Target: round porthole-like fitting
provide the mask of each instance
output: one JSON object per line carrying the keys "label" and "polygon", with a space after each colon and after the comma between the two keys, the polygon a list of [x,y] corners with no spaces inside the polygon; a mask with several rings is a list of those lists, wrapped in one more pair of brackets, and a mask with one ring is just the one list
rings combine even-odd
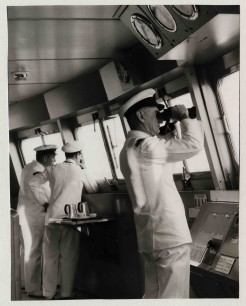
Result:
{"label": "round porthole-like fitting", "polygon": [[196,20],[199,16],[199,12],[197,6],[193,5],[172,5],[172,7],[179,15],[185,19],[190,20]]}
{"label": "round porthole-like fitting", "polygon": [[175,21],[171,13],[162,5],[148,5],[148,8],[153,18],[163,27],[168,31],[171,32],[176,32],[177,28],[176,22]]}
{"label": "round porthole-like fitting", "polygon": [[143,40],[149,45],[154,48],[159,49],[163,46],[163,41],[157,30],[151,22],[149,21],[144,17],[138,14],[133,14],[131,17],[131,22],[134,29]]}

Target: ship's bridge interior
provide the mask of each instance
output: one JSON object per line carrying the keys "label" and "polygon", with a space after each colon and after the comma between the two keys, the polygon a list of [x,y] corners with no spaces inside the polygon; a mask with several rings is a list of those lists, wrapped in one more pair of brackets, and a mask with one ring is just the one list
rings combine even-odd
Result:
{"label": "ship's bridge interior", "polygon": [[92,174],[100,189],[95,195],[84,192],[81,201],[88,203],[90,213],[108,221],[75,226],[81,229],[80,256],[75,287],[79,299],[141,299],[144,293],[144,274],[143,261],[139,254],[132,205],[120,166],[119,156],[130,128],[125,119],[119,116],[119,108],[134,95],[148,88],[155,88],[155,99],[166,107],[183,104],[188,108],[196,107],[196,119],[201,121],[204,132],[204,147],[200,154],[188,160],[176,162],[173,174],[174,182],[184,204],[187,221],[193,241],[191,252],[190,298],[199,299],[214,298],[239,299],[239,190],[242,162],[240,140],[240,89],[240,55],[241,49],[240,32],[241,6],[212,4],[178,5],[171,3],[167,5],[125,5],[113,4],[107,5],[67,4],[28,5],[13,2],[2,9],[6,32],[4,61],[7,78],[3,84],[5,90],[7,118],[2,121],[9,130],[7,141],[8,152],[2,151],[9,163],[3,165],[9,174],[8,193],[7,197],[11,211],[11,301],[30,300],[25,294],[23,258],[20,251],[22,244],[17,209],[22,169],[35,158],[34,147],[53,143],[58,146],[55,163],[62,163],[65,157],[60,148],[67,142],[79,140],[83,146],[83,156],[86,167]]}

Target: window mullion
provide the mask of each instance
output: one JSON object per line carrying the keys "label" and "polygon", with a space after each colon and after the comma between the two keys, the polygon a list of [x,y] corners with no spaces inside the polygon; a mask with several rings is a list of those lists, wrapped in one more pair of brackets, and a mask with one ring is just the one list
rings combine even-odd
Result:
{"label": "window mullion", "polygon": [[108,158],[111,171],[113,179],[116,180],[117,180],[117,176],[116,173],[113,159],[110,148],[107,137],[105,129],[103,124],[102,119],[98,119],[101,132],[103,140],[104,145],[106,150],[106,153]]}
{"label": "window mullion", "polygon": [[231,134],[231,130],[227,112],[222,100],[223,100],[222,94],[218,91],[221,86],[222,85],[220,80],[219,80],[216,87],[217,89],[217,94],[218,104],[221,116],[221,118],[225,132],[226,138],[229,144],[229,150],[230,150],[234,161],[234,165],[236,169],[239,168],[239,162],[238,155],[236,151],[234,140]]}
{"label": "window mullion", "polygon": [[[215,189],[222,190],[226,189],[226,178],[225,180],[226,175],[223,168],[222,163],[216,142],[211,125],[207,111],[206,105],[204,100],[210,100],[211,96],[207,94],[204,90],[205,84],[202,84],[200,89],[199,81],[198,81],[194,67],[190,66],[185,68],[185,73],[190,92],[193,100],[194,105],[197,106],[199,111],[198,116],[202,121],[203,126],[205,134],[205,148],[209,163],[212,177]],[[214,98],[210,103],[216,102]]]}

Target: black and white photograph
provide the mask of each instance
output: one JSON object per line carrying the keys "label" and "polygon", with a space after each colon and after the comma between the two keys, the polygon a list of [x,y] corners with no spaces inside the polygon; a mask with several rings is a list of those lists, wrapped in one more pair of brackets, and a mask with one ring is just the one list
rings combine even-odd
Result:
{"label": "black and white photograph", "polygon": [[242,305],[245,301],[245,235],[244,156],[245,103],[242,96],[245,92],[243,81],[245,64],[243,48],[245,33],[242,27],[245,8],[241,1],[156,1],[142,2],[40,1],[6,1],[0,7],[0,70],[2,74],[0,96],[1,215],[1,295],[5,305],[15,302],[46,304],[58,302],[84,304],[130,303],[134,305],[202,305],[206,302],[210,305]]}

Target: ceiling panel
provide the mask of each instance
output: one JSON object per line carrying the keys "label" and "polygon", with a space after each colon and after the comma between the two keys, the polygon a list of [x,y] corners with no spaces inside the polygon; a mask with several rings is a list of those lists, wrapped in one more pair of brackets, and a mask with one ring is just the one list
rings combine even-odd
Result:
{"label": "ceiling panel", "polygon": [[105,19],[112,18],[117,10],[121,6],[117,5],[110,5],[102,6],[98,5],[90,6],[66,6],[12,6],[8,7],[8,19],[19,19],[17,18],[26,19],[39,19],[46,18],[54,19],[58,18],[61,19],[65,18],[70,19],[78,18],[89,19]]}
{"label": "ceiling panel", "polygon": [[[8,66],[9,74],[9,84],[15,84],[15,85],[35,83],[58,83],[65,82],[81,74],[82,72],[85,73],[94,68],[99,67],[106,63],[105,59],[84,59],[80,60],[50,60],[28,61],[9,61],[9,68]],[[28,75],[27,80],[17,81],[15,80],[13,75],[14,74],[10,73],[16,71],[27,71]]]}
{"label": "ceiling panel", "polygon": [[178,46],[162,56],[159,60],[170,60],[175,59],[197,63],[212,59],[239,46],[240,24],[240,19],[238,14],[219,14],[212,19],[207,23],[195,32]]}
{"label": "ceiling panel", "polygon": [[9,44],[9,60],[18,59],[61,59],[84,58],[111,58],[117,50],[131,46],[138,41],[131,32],[118,20],[30,20],[14,20],[8,22]]}
{"label": "ceiling panel", "polygon": [[8,101],[9,99],[9,104],[35,96],[47,91],[55,87],[60,84],[36,84],[28,85],[30,84],[25,85],[21,84],[23,85],[9,85],[9,89],[8,94],[9,96]]}

